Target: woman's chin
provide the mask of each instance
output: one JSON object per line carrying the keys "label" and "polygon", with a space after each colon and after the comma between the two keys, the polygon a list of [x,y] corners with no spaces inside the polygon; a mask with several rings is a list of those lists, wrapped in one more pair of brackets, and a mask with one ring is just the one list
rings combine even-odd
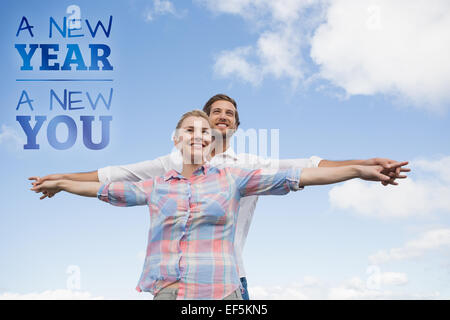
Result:
{"label": "woman's chin", "polygon": [[188,152],[187,151],[186,156],[183,156],[184,160],[184,163],[195,164],[203,164],[206,157],[206,156],[203,151],[204,150],[196,150],[193,152]]}

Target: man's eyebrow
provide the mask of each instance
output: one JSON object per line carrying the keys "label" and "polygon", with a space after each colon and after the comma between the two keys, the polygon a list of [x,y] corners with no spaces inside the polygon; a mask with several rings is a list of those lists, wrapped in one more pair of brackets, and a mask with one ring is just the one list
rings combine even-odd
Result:
{"label": "man's eyebrow", "polygon": [[[222,110],[222,108],[220,107],[213,107],[211,110],[211,111]],[[234,113],[235,111],[231,109],[227,109],[224,111],[229,112],[230,112]]]}

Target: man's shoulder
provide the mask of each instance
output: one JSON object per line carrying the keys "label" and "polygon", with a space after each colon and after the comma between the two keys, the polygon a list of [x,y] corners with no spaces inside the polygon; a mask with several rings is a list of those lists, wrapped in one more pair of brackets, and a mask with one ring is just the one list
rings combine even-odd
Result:
{"label": "man's shoulder", "polygon": [[262,168],[269,167],[273,166],[275,162],[274,159],[269,158],[257,155],[250,153],[240,153],[236,155],[237,161],[237,165],[242,168],[253,169],[257,169]]}
{"label": "man's shoulder", "polygon": [[240,154],[236,154],[236,158],[239,160],[251,159],[252,160],[260,160],[264,158],[257,155],[250,153],[238,153]]}
{"label": "man's shoulder", "polygon": [[182,165],[183,161],[182,156],[180,152],[174,152],[176,151],[172,152],[163,156],[156,158],[155,160],[159,161],[166,167],[172,169],[175,167],[179,167],[177,166]]}
{"label": "man's shoulder", "polygon": [[172,154],[168,154],[156,158],[151,160],[146,160],[124,166],[123,167],[131,171],[136,171],[136,170],[145,172],[149,170],[151,171],[156,170],[161,170],[168,171],[173,169],[178,170],[181,165],[182,167],[182,160],[181,156],[179,156]]}

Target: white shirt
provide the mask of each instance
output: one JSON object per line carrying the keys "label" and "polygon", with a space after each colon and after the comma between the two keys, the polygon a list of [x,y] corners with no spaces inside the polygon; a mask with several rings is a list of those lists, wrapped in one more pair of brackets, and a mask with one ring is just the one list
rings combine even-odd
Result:
{"label": "white shirt", "polygon": [[[170,170],[182,171],[183,160],[180,152],[176,150],[170,154],[155,159],[128,165],[118,166],[109,166],[104,168],[98,169],[98,178],[101,183],[107,183],[117,181],[140,181],[163,175]],[[322,159],[313,155],[310,159],[286,159],[282,160],[272,159],[266,159],[250,154],[243,153],[237,154],[229,147],[225,152],[215,156],[208,162],[213,166],[220,168],[234,166],[249,169],[257,169],[262,168],[275,170],[280,169],[317,167]],[[258,196],[241,197],[236,227],[234,243],[236,256],[240,277],[246,277],[242,256],[242,253],[256,206]]]}

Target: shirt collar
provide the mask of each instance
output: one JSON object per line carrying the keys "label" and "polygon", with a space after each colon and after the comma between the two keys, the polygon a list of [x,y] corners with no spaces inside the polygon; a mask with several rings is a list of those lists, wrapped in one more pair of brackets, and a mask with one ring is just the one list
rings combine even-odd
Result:
{"label": "shirt collar", "polygon": [[[210,172],[214,172],[218,170],[217,168],[207,163],[205,163],[205,164],[195,170],[193,173],[194,176],[205,175],[209,173]],[[181,179],[186,179],[183,175],[174,169],[169,171],[164,175],[164,181],[168,181],[168,180],[176,178]]]}
{"label": "shirt collar", "polygon": [[[221,158],[226,160],[229,159],[235,161],[239,160],[237,155],[234,151],[232,147],[229,147],[225,152],[218,154],[210,160],[210,162],[214,160],[214,158]],[[181,152],[177,149],[175,147],[175,149],[170,155],[171,158],[174,163],[183,163],[183,160]]]}

